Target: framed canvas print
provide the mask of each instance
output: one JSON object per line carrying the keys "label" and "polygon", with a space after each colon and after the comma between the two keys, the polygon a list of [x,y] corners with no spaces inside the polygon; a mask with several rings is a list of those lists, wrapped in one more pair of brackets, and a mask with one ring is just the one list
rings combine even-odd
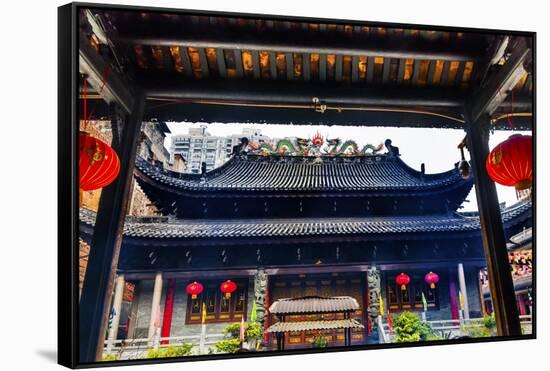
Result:
{"label": "framed canvas print", "polygon": [[535,338],[535,186],[533,137],[535,129],[535,33],[526,32],[186,10],[74,3],[59,7],[59,362],[71,368],[403,347]]}

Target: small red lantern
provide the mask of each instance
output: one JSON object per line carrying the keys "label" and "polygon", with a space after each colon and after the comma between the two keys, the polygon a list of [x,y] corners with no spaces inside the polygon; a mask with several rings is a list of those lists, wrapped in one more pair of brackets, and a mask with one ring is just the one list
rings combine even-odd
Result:
{"label": "small red lantern", "polygon": [[396,283],[401,286],[401,290],[406,290],[406,286],[410,283],[410,278],[407,274],[403,273],[400,273],[396,278]]}
{"label": "small red lantern", "polygon": [[435,273],[430,271],[430,272],[425,275],[425,282],[430,285],[430,289],[434,289],[436,284],[437,282],[438,284],[439,278],[438,274]]}
{"label": "small red lantern", "polygon": [[198,295],[202,293],[203,291],[203,286],[202,284],[195,281],[187,285],[186,290],[189,295],[191,295],[192,300],[193,299],[196,299]]}
{"label": "small red lantern", "polygon": [[120,168],[120,161],[115,151],[108,145],[99,139],[95,138],[84,132],[81,132],[79,138],[79,188],[84,191],[89,191],[101,188],[110,184],[118,175]]}
{"label": "small red lantern", "polygon": [[230,298],[232,293],[237,289],[237,285],[232,281],[230,280],[228,280],[220,284],[220,290],[225,294],[226,298]]}
{"label": "small red lantern", "polygon": [[511,136],[505,141],[496,146],[490,153],[486,160],[486,169],[490,178],[497,183],[506,186],[513,186],[519,191],[531,187],[532,183],[532,136],[517,134]]}

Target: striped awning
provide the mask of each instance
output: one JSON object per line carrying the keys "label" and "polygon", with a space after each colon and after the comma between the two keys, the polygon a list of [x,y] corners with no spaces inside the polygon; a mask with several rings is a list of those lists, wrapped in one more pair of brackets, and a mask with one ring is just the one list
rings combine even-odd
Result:
{"label": "striped awning", "polygon": [[361,329],[365,327],[354,319],[343,319],[339,320],[328,320],[310,321],[288,322],[278,322],[272,325],[268,329],[268,333],[279,333],[314,330],[324,330],[345,329],[354,328]]}

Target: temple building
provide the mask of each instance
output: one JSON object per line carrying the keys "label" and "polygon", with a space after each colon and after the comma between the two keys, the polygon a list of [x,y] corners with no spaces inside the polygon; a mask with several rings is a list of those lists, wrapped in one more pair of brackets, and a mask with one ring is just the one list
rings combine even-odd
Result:
{"label": "temple building", "polygon": [[[309,298],[349,297],[359,307],[329,310],[323,315],[297,311],[287,317],[287,321],[304,323],[318,318],[340,320],[344,314],[354,325],[349,332],[351,345],[380,342],[374,330],[381,303],[394,315],[404,311],[422,312],[426,303],[428,321],[481,317],[490,311],[490,299],[480,279],[486,266],[482,243],[479,216],[475,213],[461,213],[460,208],[473,186],[473,179],[461,177],[456,164],[443,173],[431,174],[409,167],[391,140],[386,140],[385,147],[368,145],[361,149],[352,141],[329,140],[323,149],[324,139],[316,138],[261,146],[245,139],[233,149],[231,159],[220,167],[198,174],[184,174],[164,168],[157,162],[138,157],[133,174],[137,183],[160,215],[127,217],[118,268],[113,307],[114,320],[107,346],[112,347],[116,339],[150,339],[163,343],[184,341],[197,342],[201,332],[202,310],[204,305],[207,345],[222,337],[222,329],[229,324],[250,319],[253,306],[266,334],[262,349],[277,350],[276,337],[266,330],[280,320],[268,310],[278,299],[295,300],[293,308]],[[532,225],[531,201],[522,201],[501,211],[507,239],[513,239]],[[307,326],[284,337],[284,349],[310,347],[317,330],[307,330]],[[80,208],[80,232],[82,241],[90,241],[96,215],[91,209]],[[330,346],[344,345],[344,329],[336,327],[323,330]],[[186,292],[186,286],[195,280],[204,286],[204,291],[194,298]],[[220,284],[227,280],[234,282],[238,287],[229,298],[220,291]],[[433,287],[425,281],[425,274],[435,272],[440,279]],[[396,277],[404,272],[411,280],[407,285],[396,284]]]}
{"label": "temple building", "polygon": [[[533,243],[532,228],[529,227],[510,237],[507,247],[509,252],[509,261],[511,269],[519,315],[522,317],[531,316],[533,311],[533,293],[532,289],[533,273]],[[486,269],[480,271],[480,277],[482,285],[482,290],[484,298],[484,305],[487,312],[492,312],[492,303]]]}

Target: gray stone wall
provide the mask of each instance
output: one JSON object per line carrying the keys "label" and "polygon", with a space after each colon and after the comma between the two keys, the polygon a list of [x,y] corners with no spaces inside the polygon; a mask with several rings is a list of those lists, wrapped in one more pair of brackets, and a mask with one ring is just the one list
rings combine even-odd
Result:
{"label": "gray stone wall", "polygon": [[[135,331],[135,338],[147,338],[150,319],[151,317],[151,309],[154,283],[154,279],[149,280],[143,280],[138,282],[140,294],[138,298],[137,319]],[[161,324],[163,319],[164,308],[167,285],[167,280],[163,280],[162,294],[160,303],[161,313]]]}
{"label": "gray stone wall", "polygon": [[[439,288],[439,299],[440,307],[439,311],[428,311],[427,318],[429,320],[447,320],[452,318],[450,294],[450,275],[453,274],[456,282],[456,287],[457,305],[459,306],[458,292],[459,288],[458,272],[456,268],[452,267],[447,272],[438,272],[440,279],[438,284]],[[477,275],[478,269],[474,267],[468,267],[464,267],[465,274],[466,288],[468,299],[470,318],[481,318],[481,301],[479,291],[478,277]]]}
{"label": "gray stone wall", "polygon": [[479,288],[478,276],[479,268],[464,266],[465,275],[466,289],[467,290],[469,310],[470,314],[470,318],[478,318],[482,317],[481,310],[481,300]]}
{"label": "gray stone wall", "polygon": [[[188,296],[185,291],[185,287],[189,280],[176,280],[176,297],[174,303],[174,307],[171,328],[171,332],[170,336],[201,336],[202,326],[201,324],[185,324],[187,305],[187,300]],[[254,299],[254,282],[253,277],[249,277],[247,297],[247,318],[244,320],[249,320]],[[228,322],[224,323],[212,323],[206,325],[206,335],[222,335],[223,329],[232,322]]]}
{"label": "gray stone wall", "polygon": [[184,336],[188,335],[184,330],[186,310],[187,306],[187,298],[186,287],[188,280],[177,279],[176,282],[175,294],[173,311],[172,316],[171,330],[170,335],[173,336]]}
{"label": "gray stone wall", "polygon": [[436,320],[448,320],[452,318],[451,304],[450,299],[449,276],[449,271],[437,271],[440,279],[437,285],[439,289],[439,310],[428,310],[427,315],[427,320],[431,321]]}
{"label": "gray stone wall", "polygon": [[[439,289],[439,310],[428,310],[427,315],[427,321],[440,320],[448,320],[452,318],[449,285],[449,272],[443,270],[437,272],[440,278],[439,282],[437,285]],[[384,270],[380,272],[381,282],[381,294],[386,312],[388,307],[387,302],[387,291],[386,287],[387,283],[387,274]],[[421,313],[420,311],[415,311],[420,317]],[[376,311],[378,311],[378,301],[376,304]],[[458,277],[455,279],[458,281]],[[457,284],[457,290],[458,288],[458,283]]]}

